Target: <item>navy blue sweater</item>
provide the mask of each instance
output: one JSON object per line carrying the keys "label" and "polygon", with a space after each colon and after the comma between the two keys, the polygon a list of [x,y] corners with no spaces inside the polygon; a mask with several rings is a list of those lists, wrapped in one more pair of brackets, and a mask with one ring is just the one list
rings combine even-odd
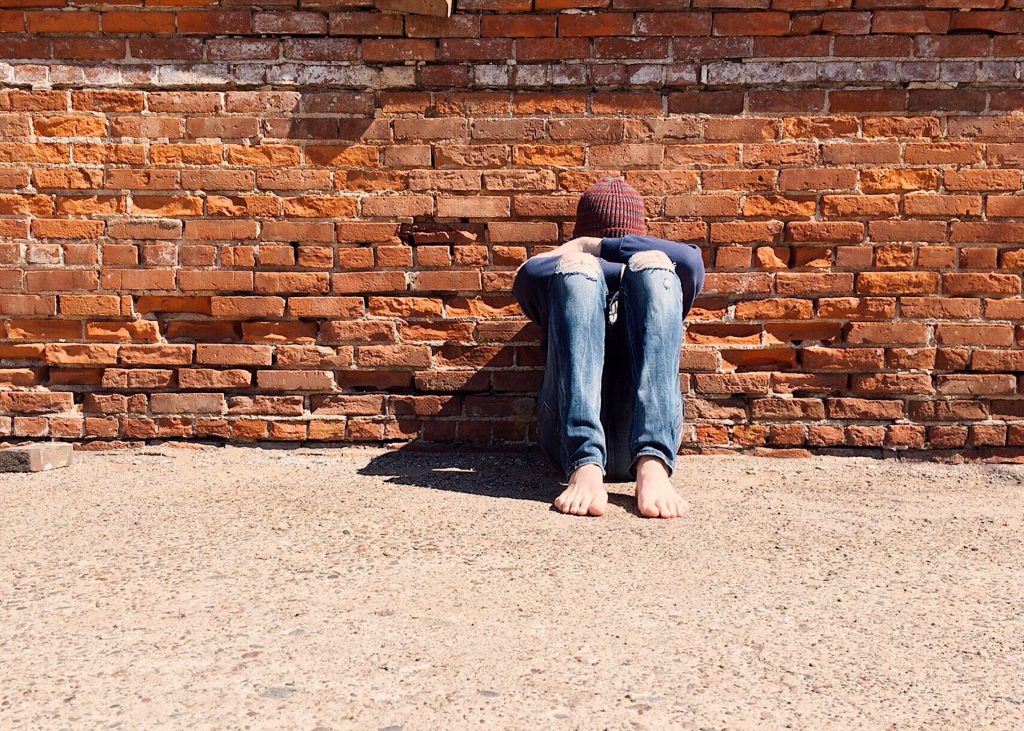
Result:
{"label": "navy blue sweater", "polygon": [[[601,241],[599,260],[610,295],[619,289],[623,267],[634,253],[650,250],[663,251],[672,261],[682,284],[684,317],[692,306],[694,300],[703,288],[704,278],[704,267],[699,246],[682,244],[652,237],[630,235],[619,238],[605,238]],[[560,258],[556,256],[529,259],[517,272],[513,286],[513,292],[524,313],[546,331],[548,319],[548,285]]]}

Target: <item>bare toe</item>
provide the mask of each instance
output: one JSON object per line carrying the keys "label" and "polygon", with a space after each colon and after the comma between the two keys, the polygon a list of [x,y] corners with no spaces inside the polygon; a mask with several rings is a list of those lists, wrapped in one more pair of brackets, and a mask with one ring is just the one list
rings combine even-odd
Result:
{"label": "bare toe", "polygon": [[554,502],[555,507],[564,513],[576,515],[603,515],[607,500],[607,494],[603,482],[603,473],[600,467],[591,463],[576,470],[570,477],[567,487]]}
{"label": "bare toe", "polygon": [[655,458],[641,458],[637,467],[637,485],[636,490],[638,511],[645,517],[675,518],[683,515],[688,507],[688,503],[676,492],[669,478],[668,471],[664,463]]}

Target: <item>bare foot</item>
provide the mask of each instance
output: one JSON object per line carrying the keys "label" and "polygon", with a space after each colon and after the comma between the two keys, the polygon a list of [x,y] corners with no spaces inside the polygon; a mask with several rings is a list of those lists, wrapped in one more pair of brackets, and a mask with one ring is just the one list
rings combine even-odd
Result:
{"label": "bare foot", "polygon": [[577,469],[570,477],[567,488],[556,498],[553,504],[560,512],[578,515],[591,515],[598,516],[603,515],[607,507],[608,495],[603,484],[603,475],[600,467],[594,464],[587,464]]}
{"label": "bare foot", "polygon": [[639,511],[644,517],[679,518],[689,510],[689,503],[678,494],[670,481],[667,468],[659,458],[644,456],[637,463],[636,497]]}

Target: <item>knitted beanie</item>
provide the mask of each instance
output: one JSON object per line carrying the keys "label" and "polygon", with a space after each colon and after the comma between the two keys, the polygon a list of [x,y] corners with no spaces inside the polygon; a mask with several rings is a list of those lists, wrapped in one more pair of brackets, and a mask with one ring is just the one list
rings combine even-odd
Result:
{"label": "knitted beanie", "polygon": [[645,210],[643,200],[639,192],[620,178],[606,177],[589,188],[582,196],[578,203],[573,236],[591,236],[612,238],[630,235],[646,235]]}

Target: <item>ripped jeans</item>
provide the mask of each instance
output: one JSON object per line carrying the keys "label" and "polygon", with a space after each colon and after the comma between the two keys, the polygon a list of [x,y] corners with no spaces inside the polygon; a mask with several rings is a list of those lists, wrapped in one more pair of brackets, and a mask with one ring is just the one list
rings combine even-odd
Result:
{"label": "ripped jeans", "polygon": [[672,474],[681,439],[684,416],[679,377],[679,357],[682,339],[683,307],[680,281],[670,260],[661,251],[635,253],[624,268],[620,288],[609,304],[608,289],[596,259],[588,254],[564,256],[551,281],[546,367],[538,399],[538,437],[545,454],[568,476],[583,464],[598,464],[609,481],[635,480],[637,460],[648,455],[660,459]]}

